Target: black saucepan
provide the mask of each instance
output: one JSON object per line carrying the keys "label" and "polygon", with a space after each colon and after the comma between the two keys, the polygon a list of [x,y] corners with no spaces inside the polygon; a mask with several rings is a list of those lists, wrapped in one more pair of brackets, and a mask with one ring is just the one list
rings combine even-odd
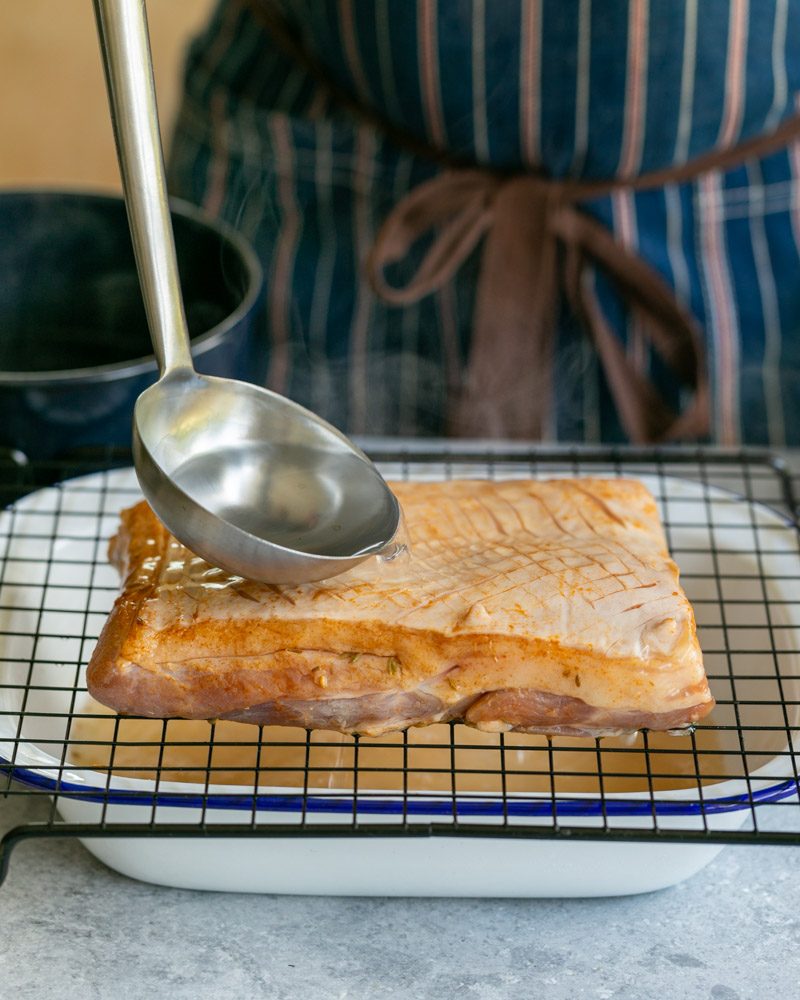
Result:
{"label": "black saucepan", "polygon": [[[157,377],[122,198],[84,193],[0,191],[0,444],[33,459],[51,459],[130,445],[134,401]],[[262,382],[266,363],[261,306],[263,282],[259,262],[242,236],[187,203],[173,202],[172,213],[180,275],[195,364],[202,373]]]}

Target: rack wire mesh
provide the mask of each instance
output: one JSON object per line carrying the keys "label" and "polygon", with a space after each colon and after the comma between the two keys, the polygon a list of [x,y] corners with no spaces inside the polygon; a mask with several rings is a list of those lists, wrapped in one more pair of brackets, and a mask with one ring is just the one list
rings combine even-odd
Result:
{"label": "rack wire mesh", "polygon": [[13,455],[0,456],[0,558],[0,764],[4,797],[38,797],[47,803],[45,817],[8,832],[0,848],[0,877],[5,875],[12,846],[27,836],[87,837],[460,836],[773,843],[800,844],[797,751],[800,716],[800,539],[795,484],[781,461],[759,451],[601,449],[408,452],[387,448],[372,454],[388,478],[498,478],[592,474],[641,477],[653,491],[684,586],[695,610],[709,681],[718,705],[711,716],[687,735],[644,733],[623,739],[548,738],[522,734],[484,734],[456,724],[429,726],[378,738],[242,724],[122,719],[93,704],[85,690],[84,669],[119,585],[105,555],[120,509],[139,498],[127,453],[109,453],[64,463],[20,464]]}

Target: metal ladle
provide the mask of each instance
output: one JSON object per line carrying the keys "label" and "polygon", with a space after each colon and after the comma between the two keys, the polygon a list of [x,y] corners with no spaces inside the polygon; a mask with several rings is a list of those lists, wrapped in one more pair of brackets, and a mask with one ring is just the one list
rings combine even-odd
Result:
{"label": "metal ladle", "polygon": [[144,0],[94,0],[130,229],[151,335],[161,374],[158,382],[141,394],[134,409],[133,458],[143,493],[160,519],[181,542],[212,564],[247,578],[273,583],[305,582],[335,576],[388,546],[399,528],[399,504],[375,467],[351,441],[319,417],[276,393],[243,382],[200,375],[193,369],[169,212]]}

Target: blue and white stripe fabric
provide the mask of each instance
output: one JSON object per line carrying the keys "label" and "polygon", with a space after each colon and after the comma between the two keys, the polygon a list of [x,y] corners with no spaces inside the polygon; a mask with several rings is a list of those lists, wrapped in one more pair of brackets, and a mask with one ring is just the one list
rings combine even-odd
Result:
{"label": "blue and white stripe fabric", "polygon": [[[388,306],[374,295],[364,277],[364,261],[383,220],[402,196],[443,168],[433,160],[396,145],[387,133],[351,116],[264,28],[254,7],[273,5],[334,83],[389,122],[470,164],[580,179],[629,179],[772,130],[800,110],[800,0],[224,0],[188,54],[185,95],[174,136],[170,168],[171,190],[231,222],[252,241],[266,269],[269,383],[354,434],[442,434],[449,397],[461,384],[470,346],[477,258],[470,258],[448,285],[409,307]],[[800,444],[800,143],[772,155],[652,191],[618,190],[580,206],[661,274],[703,330],[711,385],[711,439],[719,444]],[[550,435],[565,441],[622,441],[625,436],[597,358],[574,316],[563,306],[558,323]],[[651,350],[638,317],[602,273],[586,274],[598,315],[677,410],[680,391]],[[400,282],[415,269],[415,254],[397,267]]]}

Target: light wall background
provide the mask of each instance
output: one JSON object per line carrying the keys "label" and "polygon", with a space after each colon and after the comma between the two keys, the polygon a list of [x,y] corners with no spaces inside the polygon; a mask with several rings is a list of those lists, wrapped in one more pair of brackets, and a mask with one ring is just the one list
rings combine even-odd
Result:
{"label": "light wall background", "polygon": [[[0,186],[57,186],[119,190],[119,179],[91,0],[0,0]],[[167,136],[176,110],[185,46],[209,15],[214,0],[147,0],[147,7],[162,129]]]}

